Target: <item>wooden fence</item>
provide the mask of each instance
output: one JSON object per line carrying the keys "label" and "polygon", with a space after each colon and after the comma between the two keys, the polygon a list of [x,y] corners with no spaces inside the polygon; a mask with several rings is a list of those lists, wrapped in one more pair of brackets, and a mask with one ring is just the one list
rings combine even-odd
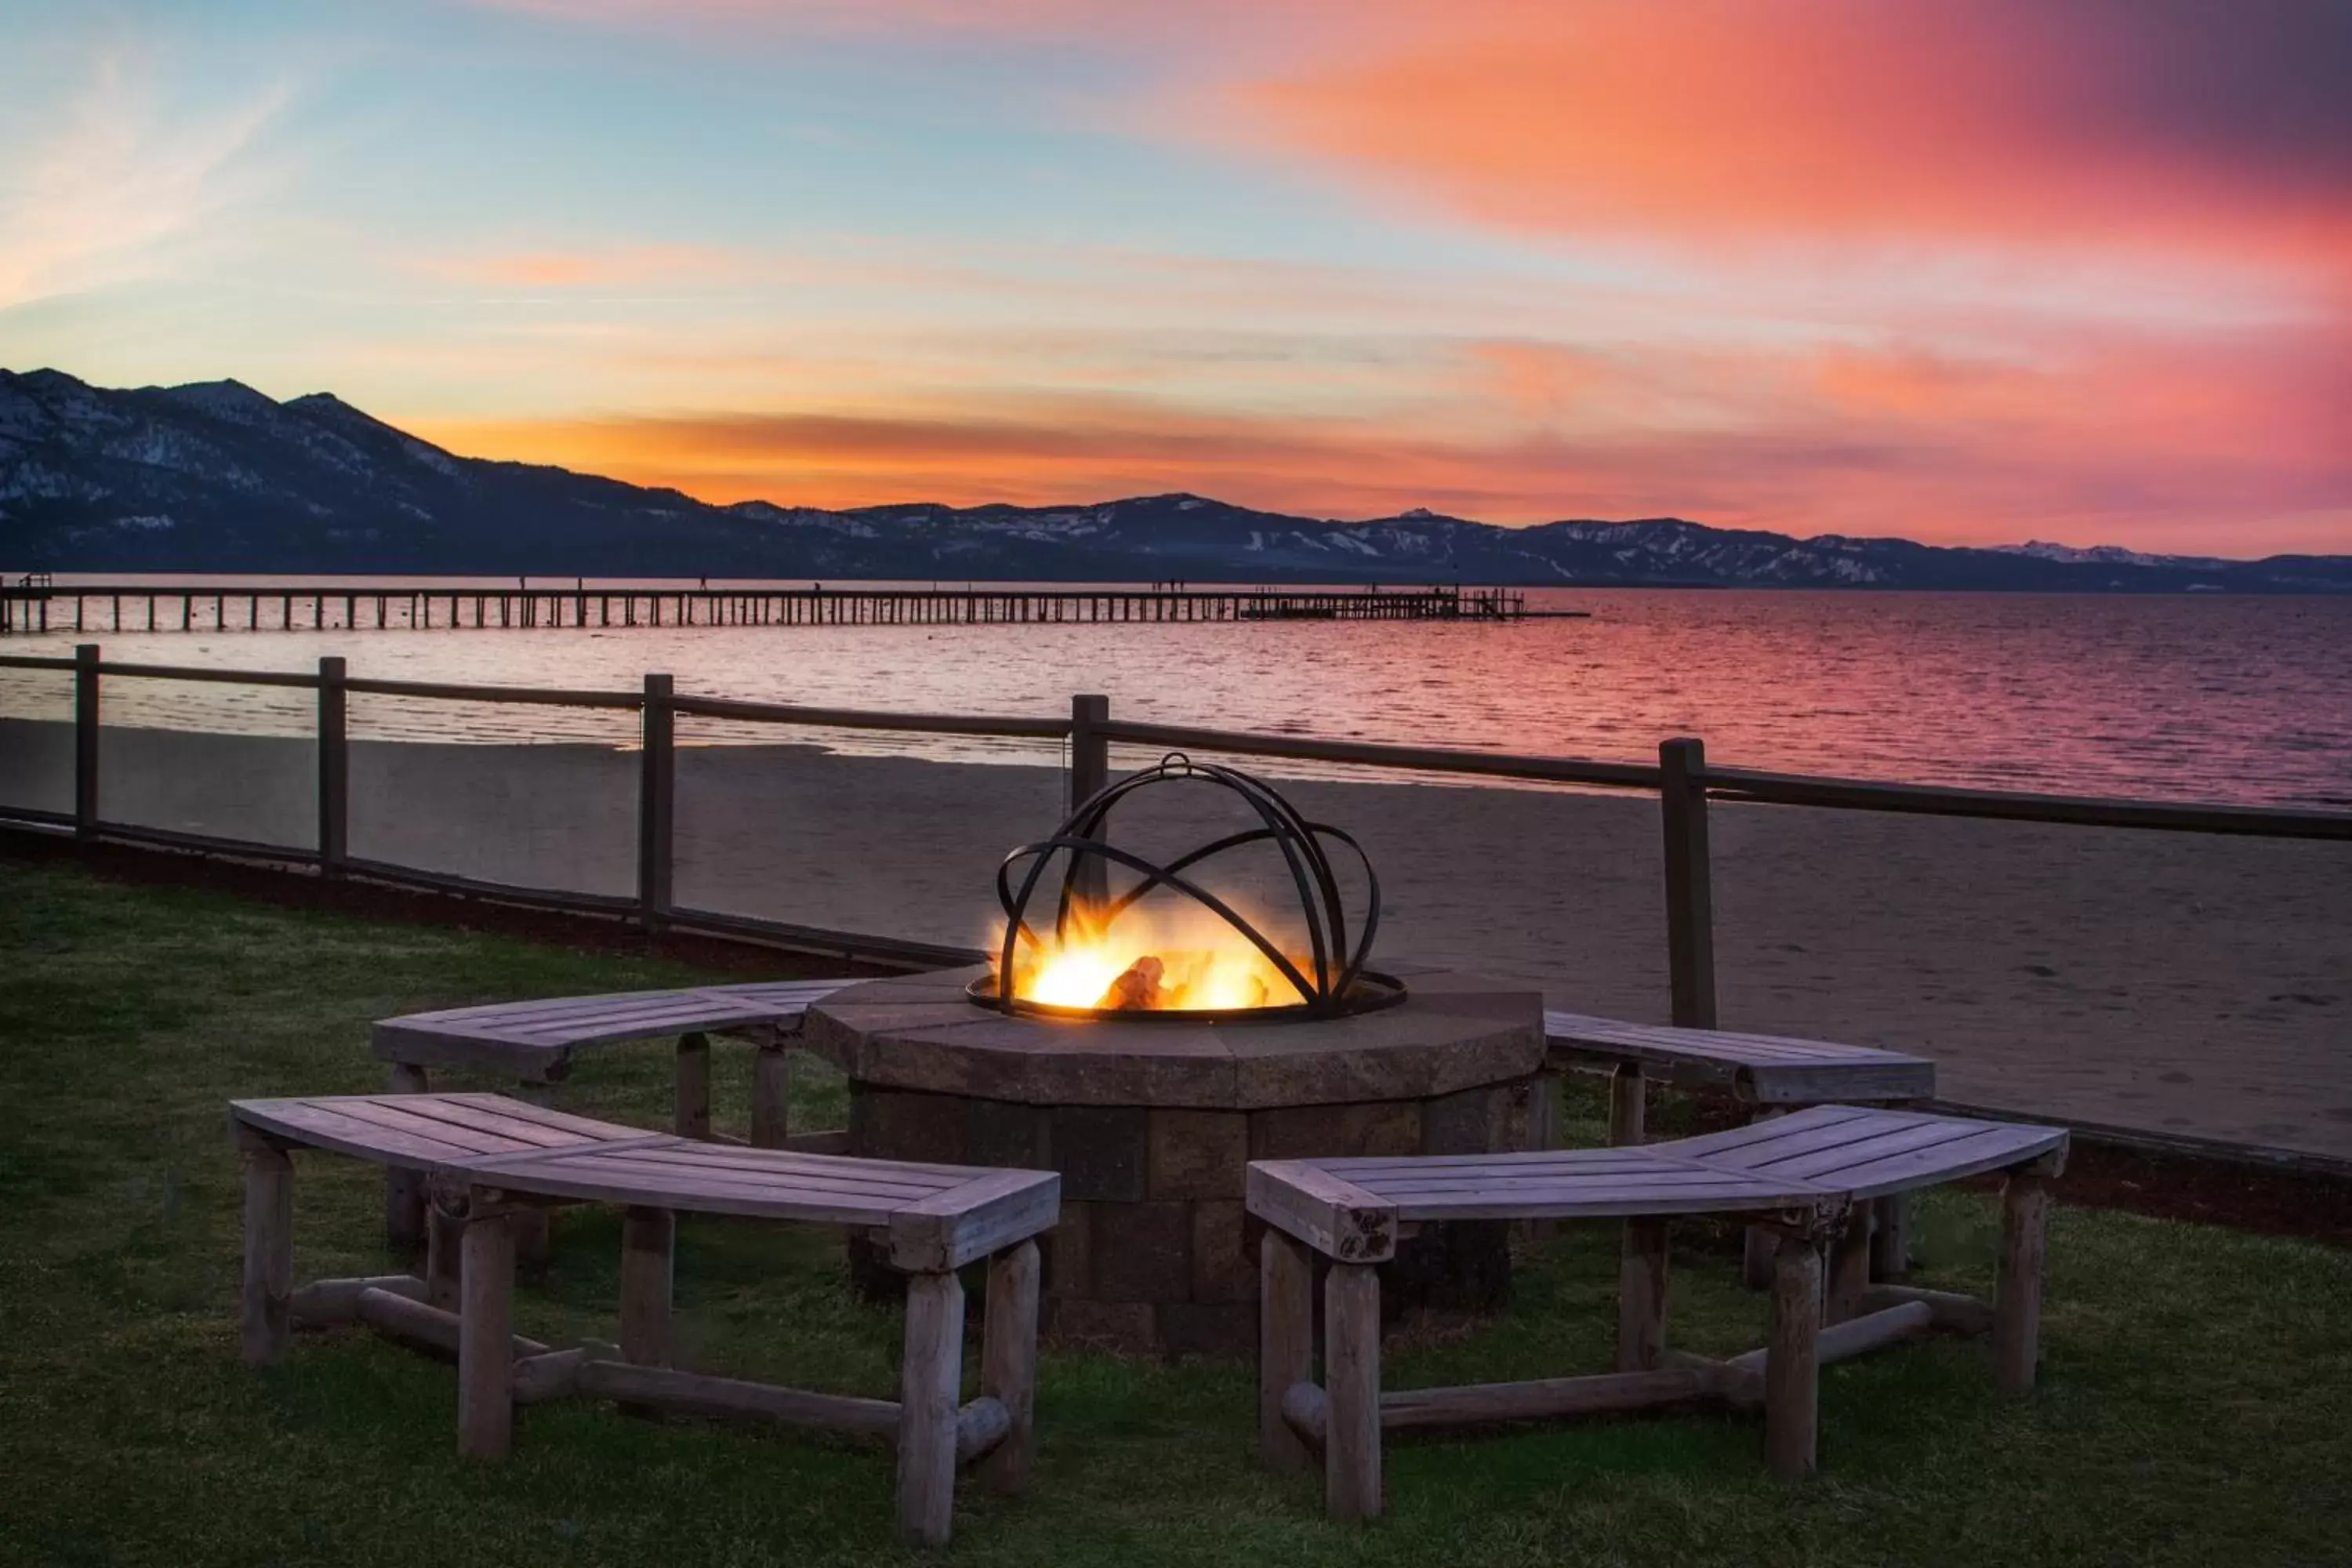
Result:
{"label": "wooden fence", "polygon": [[[1780,773],[1712,764],[1695,737],[1663,741],[1654,764],[1279,736],[1113,720],[1107,697],[1075,695],[1067,718],[915,714],[756,702],[677,694],[669,674],[647,674],[640,691],[534,689],[352,678],[341,658],[322,658],[314,672],[260,672],[102,661],[98,645],[79,645],[71,658],[0,655],[0,668],[64,671],[75,677],[74,810],[67,814],[0,804],[0,823],[70,829],[76,836],[244,856],[309,867],[325,879],[362,876],[387,883],[631,919],[646,927],[742,938],[851,957],[921,965],[980,962],[980,952],[678,907],[674,900],[675,729],[677,715],[786,726],[1057,741],[1069,746],[1068,787],[1073,804],[1108,783],[1114,743],[1650,793],[1660,797],[1673,1019],[1678,1026],[1715,1027],[1717,1016],[1707,809],[1717,801],[2307,840],[2352,840],[2352,812],[2130,800],[1928,786]],[[348,698],[354,693],[424,700],[635,710],[642,737],[635,896],[598,895],[494,883],[355,858],[349,853]],[[310,850],[103,821],[99,810],[102,680],[156,679],[313,689],[317,694],[317,838]]]}

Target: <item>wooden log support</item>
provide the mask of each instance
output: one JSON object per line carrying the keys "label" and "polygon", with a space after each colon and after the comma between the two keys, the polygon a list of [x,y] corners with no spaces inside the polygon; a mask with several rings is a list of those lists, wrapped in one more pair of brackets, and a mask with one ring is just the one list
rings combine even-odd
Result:
{"label": "wooden log support", "polygon": [[607,1398],[624,1405],[710,1419],[762,1421],[788,1426],[893,1440],[899,1427],[900,1405],[897,1402],[783,1388],[766,1384],[636,1364],[599,1355],[583,1358],[571,1373],[574,1392],[581,1396]]}
{"label": "wooden log support", "polygon": [[1012,1433],[1012,1415],[1001,1401],[984,1394],[961,1406],[956,1420],[956,1455],[959,1465],[985,1460],[1002,1452]]}
{"label": "wooden log support", "polygon": [[289,1298],[289,1327],[299,1330],[350,1326],[358,1321],[358,1304],[361,1295],[369,1290],[378,1290],[416,1300],[425,1300],[425,1281],[413,1274],[325,1279],[293,1289]]}
{"label": "wooden log support", "polygon": [[619,1295],[621,1355],[632,1364],[668,1367],[673,1358],[672,1322],[674,1254],[676,1218],[673,1210],[633,1205],[624,1212]]}
{"label": "wooden log support", "polygon": [[[412,1253],[426,1240],[425,1220],[426,1193],[425,1178],[422,1173],[388,1165],[384,1174],[386,1244],[397,1253]],[[424,1068],[394,1062],[387,1071],[387,1092],[397,1094],[427,1092],[427,1078]]]}
{"label": "wooden log support", "polygon": [[1706,1384],[1707,1395],[1741,1411],[1761,1411],[1765,1403],[1765,1385],[1761,1361],[1750,1364],[1743,1359],[1720,1360],[1668,1348],[1661,1359],[1667,1367],[1696,1371]]}
{"label": "wooden log support", "polygon": [[1695,1367],[1669,1367],[1656,1370],[1405,1391],[1385,1394],[1381,1400],[1381,1423],[1385,1431],[1405,1431],[1619,1414],[1705,1399],[1714,1394],[1714,1378]]}
{"label": "wooden log support", "polygon": [[1871,1279],[1879,1281],[1900,1281],[1909,1271],[1909,1225],[1910,1201],[1908,1194],[1897,1193],[1876,1198],[1871,1259]]}
{"label": "wooden log support", "polygon": [[1306,1447],[1319,1456],[1327,1442],[1328,1419],[1328,1400],[1322,1388],[1314,1383],[1302,1381],[1292,1384],[1282,1395],[1278,1403],[1279,1415],[1286,1426]]}
{"label": "wooden log support", "polygon": [[1924,1303],[1930,1309],[1932,1325],[1938,1330],[1966,1334],[1982,1334],[1991,1331],[1995,1315],[1992,1304],[1965,1294],[1898,1285],[1874,1284],[1863,1295],[1862,1307],[1867,1312],[1909,1302]]}
{"label": "wooden log support", "polygon": [[983,1403],[994,1404],[1004,1415],[1005,1429],[979,1468],[978,1479],[992,1491],[1012,1496],[1026,1490],[1034,1461],[1035,1444],[1034,1412],[1041,1265],[1039,1247],[1033,1237],[996,1253],[990,1261],[984,1303],[983,1341],[980,1386]]}
{"label": "wooden log support", "polygon": [[292,1165],[286,1151],[248,1130],[240,1129],[244,1173],[243,1244],[240,1352],[247,1365],[272,1365],[283,1357],[289,1339],[292,1256]]}
{"label": "wooden log support", "polygon": [[568,1348],[525,1356],[515,1361],[512,1369],[512,1392],[515,1404],[525,1405],[580,1395],[580,1371],[591,1361],[612,1361],[620,1354],[616,1346],[593,1342]]}
{"label": "wooden log support", "polygon": [[1310,1456],[1284,1414],[1285,1400],[1295,1386],[1307,1384],[1312,1373],[1314,1330],[1312,1317],[1312,1258],[1305,1244],[1270,1226],[1261,1239],[1259,1395],[1259,1460],[1266,1468],[1287,1471],[1306,1468]]}
{"label": "wooden log support", "polygon": [[1832,1242],[1827,1271],[1823,1313],[1824,1323],[1834,1325],[1854,1316],[1861,1309],[1861,1300],[1870,1283],[1874,1205],[1866,1201],[1852,1205],[1845,1226]]}
{"label": "wooden log support", "polygon": [[510,1451],[513,1429],[511,1321],[516,1244],[509,1215],[495,1207],[488,1194],[478,1189],[472,1194],[462,1245],[462,1303],[458,1352],[458,1447],[463,1457],[488,1461],[502,1460]]}
{"label": "wooden log support", "polygon": [[[436,1308],[405,1290],[372,1287],[357,1293],[353,1302],[355,1321],[385,1338],[442,1360],[460,1358],[463,1352],[462,1311]],[[550,1346],[522,1335],[509,1335],[509,1360],[549,1353]]]}
{"label": "wooden log support", "polygon": [[677,1136],[709,1142],[711,1132],[710,1091],[711,1053],[708,1034],[698,1031],[681,1035],[676,1047],[674,1123]]}
{"label": "wooden log support", "polygon": [[1639,1062],[1619,1062],[1611,1072],[1607,1142],[1610,1146],[1638,1146],[1645,1142],[1645,1088],[1643,1071]]}
{"label": "wooden log support", "polygon": [[1669,1243],[1667,1221],[1663,1216],[1629,1218],[1624,1224],[1621,1268],[1616,1369],[1622,1373],[1654,1370],[1663,1364],[1668,1278]]}
{"label": "wooden log support", "polygon": [[1324,1454],[1327,1515],[1338,1521],[1356,1522],[1379,1517],[1382,1505],[1382,1467],[1380,1379],[1380,1289],[1377,1269],[1370,1264],[1333,1263],[1326,1280],[1325,1392],[1328,1397],[1328,1423]]}
{"label": "wooden log support", "polygon": [[2003,1225],[1992,1328],[1996,1385],[2004,1396],[2016,1397],[2031,1392],[2037,1379],[2039,1335],[2049,1204],[2049,1173],[2043,1164],[2011,1171],[2003,1191]]}
{"label": "wooden log support", "polygon": [[[1927,1332],[1934,1323],[1934,1310],[1923,1301],[1897,1302],[1820,1330],[1814,1341],[1813,1361],[1816,1367],[1853,1358]],[[1730,1358],[1722,1364],[1734,1375],[1769,1373],[1770,1347]]]}
{"label": "wooden log support", "polygon": [[945,1544],[951,1529],[965,1297],[960,1279],[952,1272],[911,1274],[908,1285],[898,1462],[898,1521],[901,1536],[925,1545]]}
{"label": "wooden log support", "polygon": [[1564,1074],[1556,1068],[1547,1067],[1538,1072],[1534,1081],[1528,1132],[1528,1147],[1532,1152],[1552,1151],[1563,1146],[1561,1095]]}
{"label": "wooden log support", "polygon": [[783,1148],[789,1136],[789,1108],[791,1093],[791,1073],[788,1049],[778,1043],[762,1043],[755,1051],[752,1067],[750,1142],[753,1147]]}
{"label": "wooden log support", "polygon": [[426,1213],[427,1227],[424,1300],[431,1305],[451,1312],[458,1309],[462,1284],[462,1239],[465,1224],[463,1217],[439,1203],[428,1203]]}
{"label": "wooden log support", "polygon": [[1818,1393],[1818,1349],[1822,1305],[1823,1260],[1820,1239],[1808,1235],[1791,1233],[1780,1236],[1772,1289],[1770,1334],[1765,1355],[1767,1465],[1777,1479],[1794,1481],[1812,1473],[1817,1460]]}

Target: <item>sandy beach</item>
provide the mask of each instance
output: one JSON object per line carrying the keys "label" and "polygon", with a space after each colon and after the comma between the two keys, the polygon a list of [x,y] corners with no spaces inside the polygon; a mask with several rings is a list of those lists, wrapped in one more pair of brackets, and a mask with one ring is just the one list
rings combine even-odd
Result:
{"label": "sandy beach", "polygon": [[[1944,1097],[1962,1104],[2352,1160],[2352,846],[1754,807],[1713,812],[1720,1010],[1725,1026],[1822,1036],[1921,1051],[1938,1059]],[[680,904],[837,929],[978,946],[991,934],[994,870],[1005,849],[1057,824],[1064,786],[1059,769],[850,756],[766,746],[680,749],[676,892]],[[1286,785],[1302,807],[1360,837],[1384,880],[1380,953],[1457,964],[1541,984],[1559,1006],[1662,1022],[1667,995],[1656,807],[1650,799],[1396,783]],[[361,742],[352,746],[352,853],[365,858],[526,885],[626,894],[635,883],[635,755],[587,745],[475,746]],[[102,811],[111,820],[301,845],[313,834],[312,746],[299,740],[111,728],[104,732]],[[70,805],[70,730],[52,722],[0,721],[0,801],[55,810]]]}

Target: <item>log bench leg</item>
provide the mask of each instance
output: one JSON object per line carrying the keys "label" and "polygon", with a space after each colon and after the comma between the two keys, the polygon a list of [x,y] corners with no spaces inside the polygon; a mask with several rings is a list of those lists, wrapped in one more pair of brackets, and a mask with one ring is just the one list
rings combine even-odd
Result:
{"label": "log bench leg", "polygon": [[1645,1089],[1643,1069],[1638,1062],[1619,1062],[1612,1069],[1610,1079],[1610,1102],[1607,1142],[1612,1147],[1641,1146],[1645,1141]]}
{"label": "log bench leg", "polygon": [[[551,1255],[551,1207],[535,1207],[513,1211],[509,1225],[517,1260],[535,1268],[544,1266]],[[514,1091],[515,1097],[533,1105],[553,1108],[556,1095],[554,1084],[541,1079],[520,1082]]]}
{"label": "log bench leg", "polygon": [[1261,1240],[1259,1396],[1259,1460],[1267,1468],[1281,1471],[1303,1470],[1310,1460],[1309,1449],[1282,1415],[1283,1398],[1293,1384],[1311,1381],[1313,1367],[1312,1258],[1305,1244],[1270,1226]]}
{"label": "log bench leg", "polygon": [[707,1033],[690,1032],[679,1037],[676,1048],[674,1123],[677,1137],[709,1142],[711,1131],[710,1107],[710,1047]]}
{"label": "log bench leg", "polygon": [[454,1312],[459,1309],[462,1286],[461,1257],[465,1222],[442,1202],[429,1203],[426,1212],[425,1301],[434,1307]]}
{"label": "log bench leg", "polygon": [[1771,1323],[1765,1364],[1767,1465],[1777,1479],[1794,1481],[1812,1473],[1816,1464],[1818,1412],[1818,1341],[1822,1320],[1823,1265],[1821,1241],[1813,1237],[1791,1233],[1778,1237],[1771,1298]]}
{"label": "log bench leg", "polygon": [[[426,1242],[426,1179],[422,1173],[387,1166],[384,1176],[387,1245],[396,1253],[409,1254]],[[422,1067],[394,1063],[387,1072],[387,1092],[398,1094],[428,1092],[427,1074]]]}
{"label": "log bench leg", "polygon": [[244,1174],[243,1242],[240,1341],[241,1357],[247,1365],[271,1365],[282,1358],[289,1343],[292,1261],[292,1165],[286,1151],[257,1134],[241,1129]]}
{"label": "log bench leg", "polygon": [[980,1461],[977,1478],[992,1491],[1009,1495],[1026,1490],[1035,1451],[1034,1409],[1040,1273],[1040,1251],[1034,1239],[1026,1239],[992,1256],[987,1276],[980,1394],[999,1401],[1010,1419],[1005,1436]]}
{"label": "log bench leg", "polygon": [[1871,1282],[1874,1202],[1860,1202],[1852,1206],[1845,1226],[1833,1240],[1827,1272],[1823,1314],[1824,1323],[1836,1324],[1859,1314],[1863,1299]]}
{"label": "log bench leg", "polygon": [[1664,1217],[1637,1217],[1625,1222],[1621,1268],[1617,1363],[1618,1372],[1653,1371],[1664,1364],[1665,1311],[1668,1279],[1668,1226]]}
{"label": "log bench leg", "polygon": [[1909,1266],[1909,1194],[1897,1193],[1876,1199],[1872,1251],[1871,1273],[1873,1279],[1883,1282],[1898,1282],[1907,1276]]}
{"label": "log bench leg", "polygon": [[789,1132],[790,1068],[788,1052],[780,1045],[765,1044],[759,1047],[753,1059],[750,1141],[754,1148],[782,1148]]}
{"label": "log bench leg", "polygon": [[462,1296],[458,1343],[458,1447],[464,1457],[492,1461],[504,1459],[510,1452],[513,1428],[511,1318],[516,1252],[514,1215],[497,1210],[478,1188],[473,1192],[462,1239]]}
{"label": "log bench leg", "polygon": [[1379,1517],[1382,1510],[1382,1462],[1380,1394],[1380,1289],[1376,1268],[1368,1264],[1333,1263],[1326,1280],[1325,1373],[1328,1420],[1324,1458],[1327,1516],[1340,1522],[1357,1522]]}
{"label": "log bench leg", "polygon": [[623,1360],[640,1365],[665,1367],[671,1365],[675,1225],[674,1210],[632,1205],[624,1214],[620,1278],[620,1347]]}
{"label": "log bench leg", "polygon": [[[1775,1231],[1762,1226],[1749,1226],[1744,1235],[1743,1276],[1748,1287],[1759,1290],[1770,1289],[1774,1280],[1779,1237]],[[1788,1108],[1778,1106],[1759,1107],[1750,1117],[1750,1124],[1774,1119],[1788,1114]]]}
{"label": "log bench leg", "polygon": [[954,1272],[912,1274],[908,1280],[897,1478],[898,1531],[904,1538],[928,1546],[946,1543],[952,1522],[965,1300],[961,1283]]}
{"label": "log bench leg", "polygon": [[2003,1232],[2000,1257],[1992,1331],[1996,1384],[2003,1395],[2019,1396],[2031,1392],[2037,1378],[2039,1334],[2049,1201],[2049,1172],[2037,1164],[2009,1172],[2003,1194]]}

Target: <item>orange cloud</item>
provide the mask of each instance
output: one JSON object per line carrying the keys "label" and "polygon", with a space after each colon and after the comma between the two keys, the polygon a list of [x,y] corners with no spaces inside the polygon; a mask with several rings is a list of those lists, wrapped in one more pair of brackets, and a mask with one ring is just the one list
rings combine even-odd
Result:
{"label": "orange cloud", "polygon": [[1738,0],[1462,0],[1444,7],[1387,7],[1413,24],[1401,39],[1320,58],[1228,90],[1263,136],[1490,220],[1521,227],[1587,234],[1938,237],[2287,248],[2299,255],[2352,238],[2352,15],[2335,0],[1921,0],[1768,5]]}
{"label": "orange cloud", "polygon": [[2352,416],[2324,394],[2343,342],[2273,343],[2241,362],[2243,345],[2218,340],[2153,350],[2135,338],[2088,335],[2046,347],[2040,361],[1966,360],[1916,348],[1561,354],[1562,371],[1539,345],[1465,345],[1453,383],[1427,389],[1427,406],[1362,416],[1228,413],[1135,396],[987,391],[771,412],[425,424],[421,432],[458,448],[604,472],[708,498],[843,507],[893,500],[1067,502],[1183,489],[1305,515],[1389,515],[1417,505],[1500,521],[1677,514],[1722,524],[1989,543],[2037,535],[2195,551],[2341,550],[2352,537]]}

